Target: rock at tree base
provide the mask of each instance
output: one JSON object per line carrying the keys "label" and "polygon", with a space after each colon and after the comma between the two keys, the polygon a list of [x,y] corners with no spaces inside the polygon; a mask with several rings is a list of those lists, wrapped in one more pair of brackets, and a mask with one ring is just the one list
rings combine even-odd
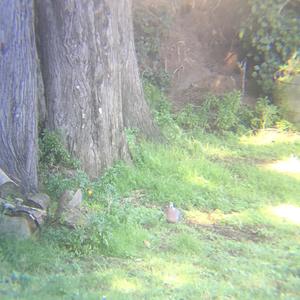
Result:
{"label": "rock at tree base", "polygon": [[85,214],[84,210],[81,206],[83,198],[82,192],[79,188],[75,194],[71,191],[70,190],[66,190],[60,199],[58,208],[56,214],[57,219],[62,223],[68,226],[73,228],[77,226],[77,225],[81,225],[85,223]]}
{"label": "rock at tree base", "polygon": [[47,214],[45,210],[43,210],[23,205],[23,199],[14,199],[16,200],[14,204],[5,200],[0,198],[1,211],[0,218],[0,233],[3,235],[13,236],[17,239],[26,239],[32,236],[40,227],[45,221]]}
{"label": "rock at tree base", "polygon": [[51,199],[50,198],[47,194],[39,193],[38,194],[34,194],[29,196],[25,202],[26,205],[40,209],[45,210],[49,207]]}
{"label": "rock at tree base", "polygon": [[7,176],[5,172],[0,168],[0,196],[3,198],[13,195],[13,196],[17,196],[17,197],[21,195],[20,190],[17,184]]}
{"label": "rock at tree base", "polygon": [[0,215],[0,231],[1,235],[5,235],[10,236],[17,239],[27,239],[31,237],[33,233],[36,229],[36,225],[27,219],[27,218],[23,217]]}

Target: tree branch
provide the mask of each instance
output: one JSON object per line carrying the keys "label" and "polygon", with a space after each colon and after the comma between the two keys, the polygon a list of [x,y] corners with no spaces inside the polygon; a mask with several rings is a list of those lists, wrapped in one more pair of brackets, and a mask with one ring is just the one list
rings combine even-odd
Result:
{"label": "tree branch", "polygon": [[278,15],[280,15],[282,11],[285,7],[290,1],[291,0],[286,0],[283,4],[278,11]]}

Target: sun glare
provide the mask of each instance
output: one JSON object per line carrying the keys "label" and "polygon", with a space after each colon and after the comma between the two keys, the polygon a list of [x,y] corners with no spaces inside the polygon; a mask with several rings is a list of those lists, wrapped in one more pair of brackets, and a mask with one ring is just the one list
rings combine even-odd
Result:
{"label": "sun glare", "polygon": [[138,285],[137,283],[133,281],[129,281],[125,279],[117,278],[113,281],[112,286],[113,288],[121,292],[125,293],[129,293],[134,292],[139,289]]}
{"label": "sun glare", "polygon": [[266,165],[266,168],[272,170],[282,173],[286,173],[300,175],[300,160],[298,157],[294,156],[290,156],[288,159],[282,160],[277,161]]}
{"label": "sun glare", "polygon": [[293,205],[283,204],[276,207],[272,207],[270,210],[272,214],[283,219],[295,224],[300,225],[300,207],[295,206]]}
{"label": "sun glare", "polygon": [[268,129],[260,130],[257,134],[249,136],[244,136],[240,139],[240,143],[246,145],[267,145],[275,143],[293,143],[297,141],[300,141],[300,135],[296,133],[288,133],[282,132],[274,128],[272,128]]}

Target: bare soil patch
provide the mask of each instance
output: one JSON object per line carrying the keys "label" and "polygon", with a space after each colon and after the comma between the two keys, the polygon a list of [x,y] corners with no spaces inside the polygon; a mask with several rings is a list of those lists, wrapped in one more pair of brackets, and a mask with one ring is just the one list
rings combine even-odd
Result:
{"label": "bare soil patch", "polygon": [[214,224],[210,225],[197,225],[196,228],[203,229],[215,234],[220,235],[228,239],[241,242],[244,241],[251,241],[256,243],[265,241],[268,238],[262,234],[259,230],[258,228],[253,227],[249,226],[241,228],[238,228],[233,226],[227,225]]}
{"label": "bare soil patch", "polygon": [[[151,8],[163,7],[167,8],[172,20],[168,35],[162,43],[161,50],[161,55],[165,71],[169,73],[171,78],[171,85],[169,91],[169,97],[173,104],[175,110],[179,110],[189,102],[196,105],[201,104],[205,95],[209,93],[220,95],[235,89],[242,89],[242,72],[239,66],[238,48],[237,38],[240,21],[236,13],[240,1],[236,0],[158,0],[153,1],[145,0],[136,0],[136,5],[143,5],[151,10]],[[251,104],[254,100],[248,97],[244,101]]]}

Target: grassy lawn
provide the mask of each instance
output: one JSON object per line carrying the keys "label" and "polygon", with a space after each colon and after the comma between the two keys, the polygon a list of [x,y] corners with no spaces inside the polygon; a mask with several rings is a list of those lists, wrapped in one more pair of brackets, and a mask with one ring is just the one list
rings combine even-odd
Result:
{"label": "grassy lawn", "polygon": [[[89,226],[73,231],[52,226],[44,230],[35,241],[16,241],[0,238],[0,299],[102,299],[103,294],[110,299],[273,299],[300,299],[300,160],[300,138],[298,134],[283,133],[273,130],[266,130],[257,134],[240,138],[232,135],[222,137],[206,134],[185,135],[183,139],[164,144],[146,143],[136,144],[132,150],[134,161],[132,165],[118,164],[96,183],[87,183],[83,188],[92,190],[93,196],[84,198],[90,212]],[[164,218],[163,207],[171,201],[184,212],[184,219],[178,224],[167,224]]]}

